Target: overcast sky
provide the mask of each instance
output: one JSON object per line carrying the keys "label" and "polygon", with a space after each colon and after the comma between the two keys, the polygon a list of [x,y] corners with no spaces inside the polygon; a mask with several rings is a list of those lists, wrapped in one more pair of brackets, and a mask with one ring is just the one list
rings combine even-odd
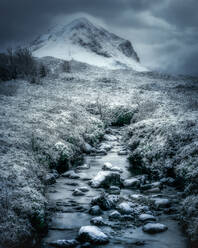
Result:
{"label": "overcast sky", "polygon": [[100,24],[110,31],[130,40],[137,52],[143,64],[152,69],[164,71],[172,73],[198,75],[198,0],[0,0],[0,50],[13,46],[18,43],[31,40],[38,34],[42,34],[46,29],[54,20],[63,19],[67,22],[76,17],[85,16],[91,20]]}

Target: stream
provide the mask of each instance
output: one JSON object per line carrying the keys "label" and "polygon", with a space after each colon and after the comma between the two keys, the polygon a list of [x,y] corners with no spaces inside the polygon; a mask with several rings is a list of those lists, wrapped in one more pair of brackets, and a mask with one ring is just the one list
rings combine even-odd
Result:
{"label": "stream", "polygon": [[[98,153],[87,155],[85,157],[84,165],[72,168],[75,173],[66,173],[62,175],[57,179],[55,184],[49,185],[46,195],[48,200],[48,204],[47,209],[50,214],[49,223],[49,229],[47,234],[42,240],[42,247],[46,248],[59,247],[106,247],[110,248],[114,247],[118,248],[127,247],[162,248],[185,248],[189,247],[188,240],[185,236],[180,227],[177,220],[178,208],[180,202],[179,193],[172,187],[165,184],[159,187],[159,183],[151,181],[145,176],[135,174],[128,169],[129,165],[125,151],[120,156],[118,152],[126,150],[121,140],[121,136],[122,129],[116,128],[112,128],[109,134],[105,135],[106,139],[100,145],[101,151]],[[90,185],[90,182],[99,172],[104,170],[103,166],[105,164],[115,166],[121,170],[120,175],[123,179],[136,178],[148,186],[119,187],[115,186],[108,189],[101,187],[96,188]],[[86,242],[74,243],[66,243],[62,246],[56,240],[76,240],[80,227],[97,225],[103,233],[108,235],[109,243],[100,245]],[[118,198],[115,206],[110,209],[100,211],[97,213],[97,208],[90,210],[93,204],[93,199],[101,195],[103,192]],[[143,226],[148,223],[159,223],[164,224],[167,230],[160,232],[152,233],[143,231]],[[168,200],[168,205],[164,204],[162,199]],[[104,148],[108,151],[103,153]],[[97,218],[97,216],[102,216],[102,218]],[[96,219],[90,222],[92,218]],[[123,202],[127,204],[122,205]]]}

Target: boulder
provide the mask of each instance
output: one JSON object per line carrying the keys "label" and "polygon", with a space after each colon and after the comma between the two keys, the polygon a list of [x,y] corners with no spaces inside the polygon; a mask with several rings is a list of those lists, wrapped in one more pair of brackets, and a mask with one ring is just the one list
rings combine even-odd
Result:
{"label": "boulder", "polygon": [[91,180],[90,184],[92,187],[97,188],[101,187],[108,188],[113,185],[116,186],[120,186],[122,183],[120,175],[118,172],[106,171],[101,171]]}
{"label": "boulder", "polygon": [[89,242],[93,244],[100,244],[98,245],[106,244],[110,241],[109,240],[108,236],[101,231],[102,230],[95,226],[84,226],[80,228],[78,235],[78,240],[82,242]]}
{"label": "boulder", "polygon": [[148,233],[153,234],[163,232],[167,230],[168,229],[166,225],[158,223],[147,223],[149,224],[145,224],[143,227],[143,231]]}
{"label": "boulder", "polygon": [[103,165],[102,169],[106,171],[113,171],[121,173],[123,173],[123,170],[120,168],[112,165],[111,163],[107,162]]}
{"label": "boulder", "polygon": [[140,185],[140,181],[136,178],[132,178],[124,180],[123,185],[125,188],[138,188]]}

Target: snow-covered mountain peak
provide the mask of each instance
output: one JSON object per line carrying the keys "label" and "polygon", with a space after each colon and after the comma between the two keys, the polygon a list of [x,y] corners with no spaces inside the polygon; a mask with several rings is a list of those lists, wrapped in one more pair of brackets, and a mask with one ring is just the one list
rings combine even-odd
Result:
{"label": "snow-covered mountain peak", "polygon": [[40,36],[32,42],[31,47],[34,55],[40,57],[47,56],[51,56],[59,58],[68,60],[72,59],[94,65],[107,67],[113,69],[126,67],[130,67],[137,71],[147,71],[139,62],[139,58],[132,45],[130,41],[124,39],[114,34],[109,32],[103,28],[97,25],[92,24],[88,19],[83,17],[75,20],[68,24],[59,24],[48,30],[46,34]]}

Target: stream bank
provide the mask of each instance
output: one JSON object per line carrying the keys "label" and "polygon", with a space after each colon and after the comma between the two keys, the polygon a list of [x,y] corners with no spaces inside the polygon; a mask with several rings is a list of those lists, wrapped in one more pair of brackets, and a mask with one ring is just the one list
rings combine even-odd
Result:
{"label": "stream bank", "polygon": [[[55,183],[49,186],[46,194],[48,201],[47,209],[48,213],[48,233],[43,239],[41,244],[42,248],[62,247],[98,247],[98,245],[106,247],[128,247],[163,248],[167,247],[182,248],[188,248],[189,244],[178,223],[178,218],[181,192],[176,192],[173,187],[169,186],[164,182],[150,181],[146,175],[137,175],[135,171],[129,170],[129,165],[126,148],[122,142],[122,129],[118,128],[111,128],[110,134],[106,134],[103,141],[97,151],[85,156],[84,164],[76,167],[69,171],[63,174],[57,179]],[[97,225],[98,229],[94,230]]]}

